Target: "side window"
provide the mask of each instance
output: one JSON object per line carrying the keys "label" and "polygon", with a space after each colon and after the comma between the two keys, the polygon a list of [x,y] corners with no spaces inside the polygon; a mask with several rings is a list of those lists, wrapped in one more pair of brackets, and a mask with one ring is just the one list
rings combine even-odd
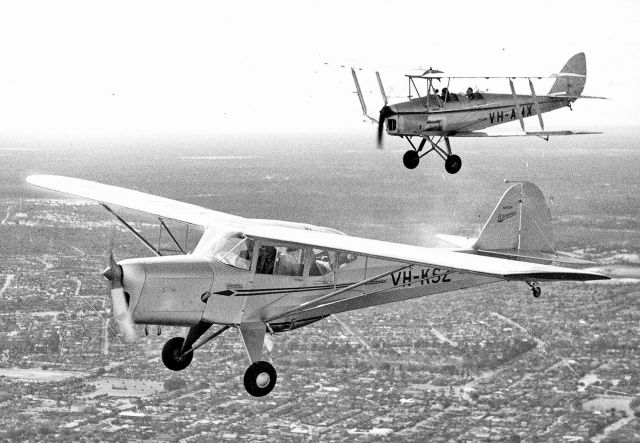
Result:
{"label": "side window", "polygon": [[313,256],[309,273],[309,276],[321,276],[330,273],[332,270],[331,262],[332,263],[329,252],[325,250],[321,249],[313,249]]}
{"label": "side window", "polygon": [[314,256],[310,267],[309,276],[320,276],[325,275],[357,259],[356,255],[350,253],[330,251],[322,249],[313,249]]}
{"label": "side window", "polygon": [[279,275],[286,276],[302,276],[304,268],[304,249],[298,248],[268,246],[266,245],[259,248],[256,270],[257,274]]}

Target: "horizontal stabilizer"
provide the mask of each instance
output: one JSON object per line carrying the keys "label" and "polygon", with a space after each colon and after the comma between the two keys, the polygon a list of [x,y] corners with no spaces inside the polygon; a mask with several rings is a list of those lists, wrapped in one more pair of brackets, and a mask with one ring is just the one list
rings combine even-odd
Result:
{"label": "horizontal stabilizer", "polygon": [[545,97],[564,98],[574,100],[586,98],[587,99],[598,99],[609,100],[609,98],[607,97],[596,96],[576,95],[568,95],[565,93],[556,93],[552,94],[549,94]]}

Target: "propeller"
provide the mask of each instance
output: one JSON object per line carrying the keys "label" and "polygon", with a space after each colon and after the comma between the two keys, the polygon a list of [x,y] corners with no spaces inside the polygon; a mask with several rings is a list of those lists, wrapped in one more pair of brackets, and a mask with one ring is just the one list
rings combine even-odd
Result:
{"label": "propeller", "polygon": [[386,119],[391,116],[396,115],[396,113],[388,106],[386,105],[381,108],[379,117],[378,121],[377,136],[377,145],[378,149],[382,149],[382,141],[384,129],[384,124]]}
{"label": "propeller", "polygon": [[111,283],[111,294],[113,315],[124,335],[125,341],[132,342],[136,340],[136,333],[132,317],[128,307],[128,303],[124,292],[122,280],[123,276],[122,267],[117,264],[113,256],[113,251],[109,252],[109,267],[103,272],[103,276]]}

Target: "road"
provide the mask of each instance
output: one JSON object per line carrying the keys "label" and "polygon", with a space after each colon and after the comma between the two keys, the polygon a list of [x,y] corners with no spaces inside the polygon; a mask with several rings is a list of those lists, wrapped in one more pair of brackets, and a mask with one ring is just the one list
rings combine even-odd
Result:
{"label": "road", "polygon": [[14,274],[11,274],[7,275],[5,282],[2,288],[0,288],[0,298],[2,297],[4,293],[11,283],[13,279],[15,276]]}
{"label": "road", "polygon": [[540,346],[542,350],[545,350],[547,346],[547,343],[540,339],[534,336],[525,328],[519,324],[512,320],[496,312],[491,312],[490,315],[497,317],[517,328],[528,335]]}
{"label": "road", "polygon": [[1,225],[7,224],[6,223],[9,218],[11,214],[11,211],[12,207],[8,207],[7,210],[7,211],[5,218],[0,222],[0,226]]}

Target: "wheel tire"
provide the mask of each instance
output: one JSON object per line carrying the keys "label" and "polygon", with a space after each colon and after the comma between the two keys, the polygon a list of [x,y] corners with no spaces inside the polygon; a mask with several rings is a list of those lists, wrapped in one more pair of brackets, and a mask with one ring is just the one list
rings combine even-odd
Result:
{"label": "wheel tire", "polygon": [[539,298],[541,295],[541,288],[537,287],[532,289],[534,298]]}
{"label": "wheel tire", "polygon": [[244,384],[245,388],[249,394],[255,397],[261,397],[270,393],[276,384],[277,376],[275,369],[270,363],[263,361],[258,361],[251,364],[246,371],[244,377]]}
{"label": "wheel tire", "polygon": [[184,338],[180,337],[174,337],[167,341],[164,346],[162,352],[162,361],[168,369],[175,371],[180,371],[189,366],[193,358],[193,352],[183,356],[180,359],[179,355],[182,350]]}
{"label": "wheel tire", "polygon": [[462,164],[461,159],[459,156],[455,155],[450,155],[445,161],[445,170],[450,174],[454,174],[458,172],[461,168]]}
{"label": "wheel tire", "polygon": [[415,169],[418,165],[420,160],[419,155],[416,151],[412,150],[407,150],[403,156],[403,163],[406,168],[411,169]]}

